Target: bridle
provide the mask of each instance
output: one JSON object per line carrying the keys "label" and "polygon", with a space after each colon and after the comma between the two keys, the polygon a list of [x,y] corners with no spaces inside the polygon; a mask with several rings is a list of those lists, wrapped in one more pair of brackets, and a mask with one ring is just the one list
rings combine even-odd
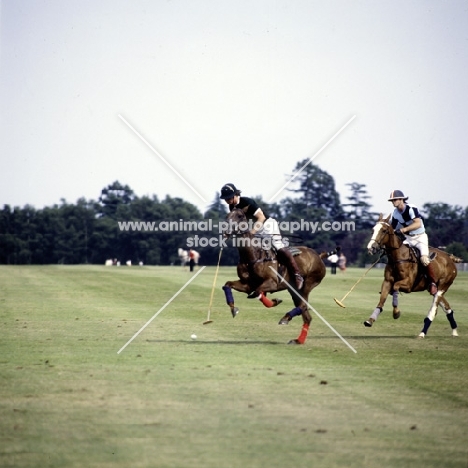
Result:
{"label": "bridle", "polygon": [[[383,236],[388,235],[392,235],[398,238],[399,243],[397,247],[389,246],[390,245],[382,246],[375,238],[375,231],[370,240],[374,242],[379,248],[379,250],[383,251],[382,256],[385,254],[386,250],[398,250],[402,246],[403,242],[401,238],[395,234],[395,232],[391,230],[391,226],[388,222],[384,221],[380,221],[376,224],[380,224],[382,227]],[[413,263],[417,263],[411,257],[413,254],[414,256],[413,248],[410,247],[410,257],[409,259],[400,259],[393,262],[396,263],[404,263],[408,262]]]}
{"label": "bridle", "polygon": [[[370,243],[371,241],[375,244],[377,245],[379,250],[384,250],[384,248],[378,240],[377,242],[376,236],[376,232],[374,227],[372,236],[369,242]],[[379,221],[376,225],[379,224],[383,227],[381,228],[384,229],[383,234],[389,234],[390,231],[387,229],[385,229],[385,225],[386,226],[390,227],[391,226],[387,223],[383,221]],[[376,251],[378,250],[376,249],[375,249]]]}
{"label": "bridle", "polygon": [[[241,223],[246,223],[248,227],[244,230],[237,229],[234,231],[224,233],[224,235],[228,238],[232,236],[241,236],[247,234],[249,231],[248,222],[247,218],[244,213],[243,216],[241,220],[239,221],[230,220],[229,219],[230,225],[235,224],[237,228],[238,228]],[[241,211],[242,213],[242,209],[237,208],[234,210]],[[231,212],[227,215],[229,216],[232,212]]]}
{"label": "bridle", "polygon": [[[228,214],[230,214],[237,210],[242,212],[242,219],[238,220],[228,219],[229,222],[235,225],[236,229],[230,232],[224,233],[224,236],[229,239],[231,237],[242,237],[246,235],[254,239],[255,235],[250,234],[250,230],[248,225],[248,221],[246,216],[242,209],[237,208]],[[256,252],[258,256],[253,260],[248,260],[246,263],[251,267],[257,263],[271,262],[275,263],[277,262],[276,258],[269,255],[270,254],[265,255],[266,250],[257,246],[252,246],[253,252]],[[247,223],[247,229],[239,229],[241,223]]]}

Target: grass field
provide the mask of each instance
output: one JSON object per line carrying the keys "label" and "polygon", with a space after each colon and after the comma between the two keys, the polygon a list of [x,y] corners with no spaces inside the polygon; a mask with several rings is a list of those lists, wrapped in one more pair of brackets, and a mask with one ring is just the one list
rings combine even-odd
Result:
{"label": "grass field", "polygon": [[[200,467],[215,468],[318,467],[468,468],[468,273],[460,273],[447,298],[455,311],[460,336],[452,339],[448,322],[440,309],[426,339],[416,339],[431,301],[427,292],[400,296],[401,318],[393,321],[390,303],[372,329],[362,325],[377,303],[383,270],[372,270],[345,300],[347,309],[338,308],[332,298],[341,298],[365,271],[351,268],[344,274],[328,275],[311,296],[310,303],[358,353],[353,353],[315,314],[305,346],[286,346],[287,341],[298,336],[302,321],[297,317],[287,326],[277,326],[278,319],[293,306],[286,292],[275,295],[286,301],[272,310],[235,292],[239,315],[233,320],[221,289],[225,281],[236,277],[234,268],[220,268],[211,315],[214,322],[204,327],[215,269],[209,266],[162,311],[119,355],[118,351],[194,275],[178,267],[149,267],[49,266],[14,267],[0,266],[0,394],[0,467]],[[192,333],[199,335],[196,341],[189,339]]]}

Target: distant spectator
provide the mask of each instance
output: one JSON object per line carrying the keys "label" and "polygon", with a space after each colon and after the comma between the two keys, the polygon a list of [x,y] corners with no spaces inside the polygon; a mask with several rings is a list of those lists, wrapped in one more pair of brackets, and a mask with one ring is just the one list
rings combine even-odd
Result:
{"label": "distant spectator", "polygon": [[338,266],[340,270],[340,271],[345,272],[346,270],[346,262],[347,260],[344,254],[341,251],[338,261]]}
{"label": "distant spectator", "polygon": [[331,274],[334,275],[336,274],[336,269],[339,258],[337,254],[333,254],[328,257],[328,261],[330,261],[331,265]]}
{"label": "distant spectator", "polygon": [[198,252],[192,249],[190,249],[188,255],[189,255],[189,259],[190,271],[193,272],[196,265],[198,265],[198,262],[200,255]]}

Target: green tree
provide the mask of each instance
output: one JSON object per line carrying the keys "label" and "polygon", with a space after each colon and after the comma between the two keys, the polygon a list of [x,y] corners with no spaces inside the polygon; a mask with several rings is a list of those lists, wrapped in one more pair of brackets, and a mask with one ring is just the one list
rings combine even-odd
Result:
{"label": "green tree", "polygon": [[[127,185],[123,185],[118,181],[116,181],[102,189],[99,199],[99,216],[106,217],[117,218],[119,207],[129,205],[135,197],[133,190]],[[120,211],[120,215],[123,215],[122,211]]]}
{"label": "green tree", "polygon": [[371,228],[378,216],[378,213],[372,212],[370,210],[372,205],[366,201],[371,198],[367,193],[365,184],[360,184],[356,182],[345,184],[350,188],[351,195],[347,196],[349,203],[342,205],[347,208],[346,215],[348,219],[354,221],[356,229],[358,230]]}
{"label": "green tree", "polygon": [[215,221],[222,220],[227,216],[228,210],[226,204],[224,200],[220,199],[220,192],[216,192],[215,196],[208,209],[204,214],[204,219],[211,219]]}
{"label": "green tree", "polygon": [[335,182],[332,176],[311,162],[307,164],[307,158],[297,163],[293,171],[297,175],[292,183],[296,187],[289,190],[298,195],[303,207],[302,209],[305,217],[310,214],[314,215],[323,213],[330,220],[342,219],[344,214],[339,195],[335,187]]}
{"label": "green tree", "polygon": [[454,255],[460,258],[465,262],[468,262],[468,250],[466,246],[462,243],[460,242],[453,242],[448,245],[447,244],[446,252]]}
{"label": "green tree", "polygon": [[466,238],[466,214],[467,210],[458,205],[452,206],[445,203],[425,203],[422,212],[430,244],[436,247],[443,247],[448,245],[453,242],[463,242]]}
{"label": "green tree", "polygon": [[[294,169],[296,176],[292,183],[293,188],[289,189],[296,197],[288,197],[280,201],[284,220],[301,222],[302,220],[321,224],[326,221],[330,222],[344,220],[344,212],[341,205],[339,195],[335,187],[335,182],[332,176],[306,159],[297,163]],[[307,245],[317,250],[328,250],[334,247],[344,236],[344,232],[318,230],[314,233],[310,229],[294,234],[293,242]]]}

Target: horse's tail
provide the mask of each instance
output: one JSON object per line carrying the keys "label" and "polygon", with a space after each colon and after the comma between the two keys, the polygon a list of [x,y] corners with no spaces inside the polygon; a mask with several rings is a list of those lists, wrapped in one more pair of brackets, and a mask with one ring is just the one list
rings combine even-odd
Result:
{"label": "horse's tail", "polygon": [[334,250],[327,252],[324,251],[319,254],[320,258],[323,260],[324,258],[328,258],[330,256],[334,254],[338,254],[340,252],[341,248],[340,246],[337,246]]}
{"label": "horse's tail", "polygon": [[453,255],[454,254],[449,254],[450,259],[455,263],[462,263],[463,261],[464,260],[460,258]]}

